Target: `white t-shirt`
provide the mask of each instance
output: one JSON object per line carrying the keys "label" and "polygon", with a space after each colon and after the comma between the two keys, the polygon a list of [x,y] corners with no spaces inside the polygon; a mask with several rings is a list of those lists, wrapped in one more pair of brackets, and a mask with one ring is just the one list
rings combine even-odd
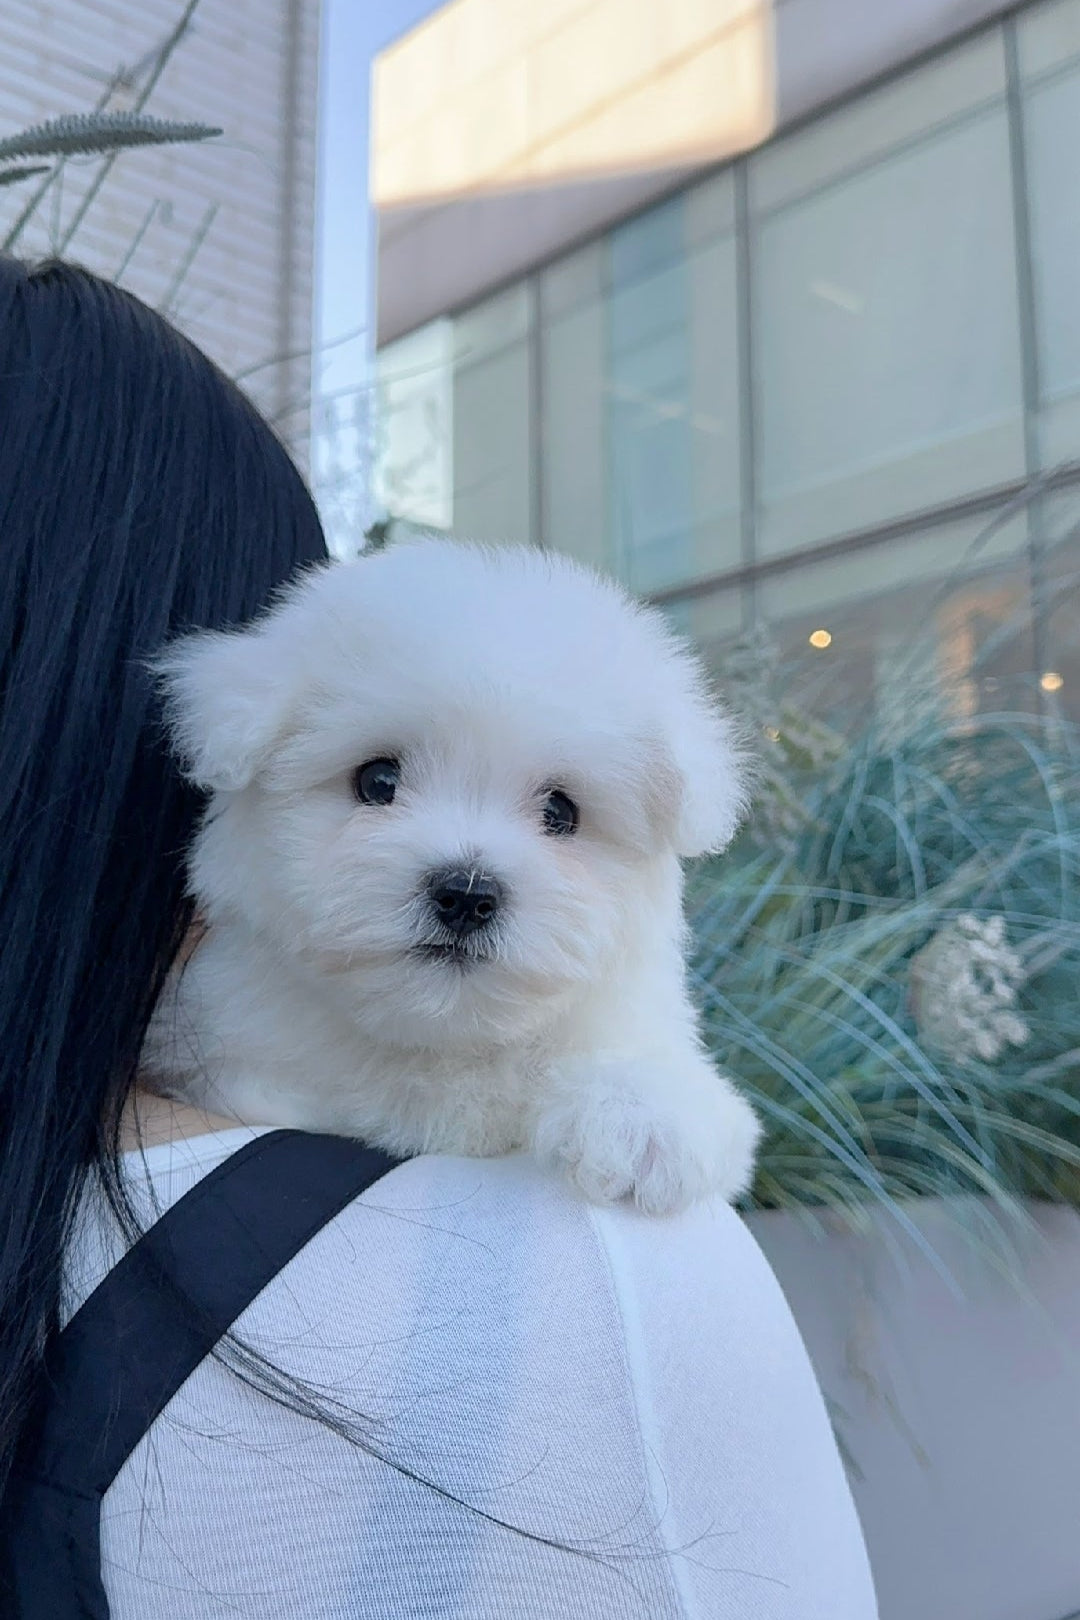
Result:
{"label": "white t-shirt", "polygon": [[[214,1359],[199,1366],[137,1447],[104,1499],[101,1568],[114,1620],[619,1620],[874,1620],[876,1608],[859,1526],[815,1379],[780,1290],[742,1221],[721,1204],[666,1220],[589,1207],[523,1156],[484,1160],[429,1156],[406,1163],[368,1190],[315,1237],[239,1318],[235,1332],[277,1365],[367,1422],[372,1447],[439,1491],[251,1389]],[[145,1210],[166,1207],[256,1132],[245,1127],[127,1155],[128,1172]],[[88,1198],[68,1258],[68,1311],[75,1310],[123,1250],[110,1215]]]}

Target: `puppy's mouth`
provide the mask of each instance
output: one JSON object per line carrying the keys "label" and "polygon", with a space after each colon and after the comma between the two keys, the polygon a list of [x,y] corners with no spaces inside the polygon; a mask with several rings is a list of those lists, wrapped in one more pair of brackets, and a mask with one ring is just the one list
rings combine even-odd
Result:
{"label": "puppy's mouth", "polygon": [[410,954],[421,960],[467,968],[481,964],[490,958],[490,951],[476,942],[461,940],[457,941],[427,941],[414,946]]}

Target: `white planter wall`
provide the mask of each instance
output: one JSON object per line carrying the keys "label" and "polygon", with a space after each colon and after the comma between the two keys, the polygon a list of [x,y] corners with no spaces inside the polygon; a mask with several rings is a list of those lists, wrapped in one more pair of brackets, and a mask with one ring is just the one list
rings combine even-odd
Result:
{"label": "white planter wall", "polygon": [[856,1235],[832,1220],[815,1232],[801,1216],[770,1211],[749,1220],[790,1301],[854,1468],[852,1482],[878,1584],[882,1620],[1062,1620],[1080,1613],[1080,1216],[1069,1209],[1032,1205],[1029,1226],[1001,1229],[995,1253],[976,1229],[988,1212],[974,1204],[956,1208],[929,1201],[913,1207],[920,1228],[952,1276],[950,1285],[885,1216],[873,1215],[870,1232]]}

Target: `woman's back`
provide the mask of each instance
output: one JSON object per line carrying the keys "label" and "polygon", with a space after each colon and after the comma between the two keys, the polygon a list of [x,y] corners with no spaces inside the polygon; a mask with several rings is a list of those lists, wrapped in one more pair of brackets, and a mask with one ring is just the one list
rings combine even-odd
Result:
{"label": "woman's back", "polygon": [[[104,1499],[101,1566],[114,1620],[200,1620],[219,1615],[402,1620],[570,1619],[872,1620],[875,1609],[861,1538],[814,1377],[776,1284],[740,1220],[725,1206],[702,1206],[672,1221],[588,1207],[522,1157],[481,1161],[427,1156],[398,1167],[323,1229],[237,1321],[237,1337],[358,1420],[369,1451],[255,1392],[217,1361],[203,1362],[137,1448]],[[254,1133],[244,1129],[151,1148],[126,1162],[149,1219]],[[67,1310],[74,1310],[124,1248],[103,1207],[88,1200],[67,1257]]]}

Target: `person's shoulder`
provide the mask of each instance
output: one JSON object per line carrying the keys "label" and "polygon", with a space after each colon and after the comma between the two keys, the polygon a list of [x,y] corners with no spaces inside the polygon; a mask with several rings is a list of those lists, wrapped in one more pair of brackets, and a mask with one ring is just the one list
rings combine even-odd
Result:
{"label": "person's shoulder", "polygon": [[461,1191],[468,1189],[491,1196],[521,1197],[551,1205],[553,1209],[573,1210],[586,1218],[590,1212],[620,1221],[643,1221],[670,1228],[685,1221],[692,1225],[738,1222],[740,1218],[730,1205],[720,1200],[703,1200],[672,1217],[641,1216],[630,1200],[604,1205],[588,1204],[565,1176],[544,1166],[522,1151],[484,1158],[437,1154],[422,1154],[399,1162],[372,1187],[434,1191],[438,1189]]}
{"label": "person's shoulder", "polygon": [[370,1186],[342,1215],[348,1220],[375,1209],[405,1217],[410,1215],[427,1218],[440,1227],[483,1230],[493,1241],[501,1229],[587,1227],[590,1219],[587,1206],[560,1177],[548,1171],[522,1152],[489,1159],[427,1153],[405,1160]]}
{"label": "person's shoulder", "polygon": [[640,1213],[630,1201],[600,1206],[588,1203],[564,1177],[544,1167],[524,1153],[488,1158],[470,1158],[447,1155],[421,1155],[397,1166],[356,1200],[352,1219],[373,1208],[436,1219],[445,1227],[482,1233],[489,1243],[498,1245],[500,1233],[516,1241],[526,1232],[534,1243],[545,1235],[555,1246],[565,1243],[602,1249],[615,1259],[633,1257],[661,1262],[678,1251],[686,1264],[696,1255],[712,1266],[720,1253],[756,1268],[762,1264],[759,1250],[737,1211],[720,1200],[707,1200],[664,1218]]}

